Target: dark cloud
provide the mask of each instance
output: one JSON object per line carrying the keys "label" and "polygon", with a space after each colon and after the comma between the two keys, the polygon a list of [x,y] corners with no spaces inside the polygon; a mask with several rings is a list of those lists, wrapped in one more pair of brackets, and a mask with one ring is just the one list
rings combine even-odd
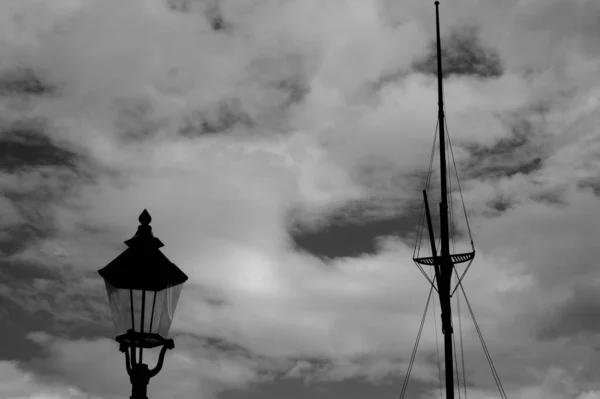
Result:
{"label": "dark cloud", "polygon": [[226,355],[240,356],[249,359],[254,358],[258,359],[259,357],[249,351],[249,350],[238,344],[221,337],[210,336],[212,337],[198,335],[191,333],[181,333],[177,335],[177,339],[182,339],[185,346],[197,346],[205,348],[213,353],[218,353]]}
{"label": "dark cloud", "polygon": [[167,5],[171,10],[182,13],[191,13],[196,12],[204,14],[211,28],[215,31],[224,31],[228,26],[224,19],[221,7],[219,0],[167,0]]}
{"label": "dark cloud", "polygon": [[17,68],[2,72],[0,75],[0,96],[31,95],[40,96],[54,93],[56,88],[42,79],[40,74],[29,68]]}
{"label": "dark cloud", "polygon": [[600,196],[600,177],[596,177],[592,178],[588,178],[581,181],[577,183],[578,188],[583,189],[590,189],[595,195]]}
{"label": "dark cloud", "polygon": [[[373,390],[376,386],[377,394],[383,397],[396,397],[401,388],[402,381],[399,379],[389,383],[367,381],[360,379],[350,379],[342,381],[313,381],[309,382],[302,378],[286,378],[284,379],[277,379],[271,383],[265,383],[258,387],[251,387],[243,391],[233,391],[225,392],[220,396],[224,399],[262,399],[266,397],[279,397],[284,396],[290,399],[303,399],[308,397],[316,399],[325,399],[343,397],[348,397],[351,392],[352,396],[361,397],[367,397],[374,394]],[[430,387],[417,380],[413,380],[409,385],[407,393],[407,397],[420,397],[429,391]]]}
{"label": "dark cloud", "polygon": [[[399,390],[404,378],[405,364],[401,359],[382,359],[375,356],[356,356],[351,358],[330,359],[326,357],[321,358],[315,357],[294,359],[293,365],[282,377],[281,381],[303,381],[306,388],[311,388],[323,391],[330,389],[335,389],[337,383],[342,381],[346,384],[359,386],[374,385],[383,390]],[[431,381],[425,381],[419,376],[413,374],[409,386],[408,392],[413,394],[427,387],[432,388]],[[427,353],[419,352],[420,366],[433,368],[438,359],[435,352],[427,351]],[[434,383],[433,387],[438,385]]]}
{"label": "dark cloud", "polygon": [[258,57],[251,62],[249,69],[251,76],[247,83],[253,86],[259,84],[261,89],[267,91],[270,95],[270,105],[275,113],[285,110],[291,106],[303,102],[310,92],[311,71],[310,58],[306,54],[299,52],[292,52],[281,56],[271,55]]}
{"label": "dark cloud", "polygon": [[169,9],[179,12],[186,13],[190,12],[192,7],[192,2],[189,0],[167,0],[166,2]]}
{"label": "dark cloud", "polygon": [[567,189],[561,188],[557,189],[551,189],[537,193],[532,196],[532,199],[537,202],[544,203],[552,205],[565,205],[564,195]]}
{"label": "dark cloud", "polygon": [[[478,33],[479,29],[475,26],[467,26],[454,29],[448,38],[442,37],[442,68],[444,77],[453,76],[471,76],[481,78],[494,78],[503,75],[503,69],[501,61],[497,52],[491,48],[483,44],[479,38]],[[422,60],[415,63],[412,67],[418,72],[433,75],[437,75],[437,61],[436,41],[430,42],[428,55]]]}
{"label": "dark cloud", "polygon": [[158,134],[161,124],[157,119],[155,115],[155,109],[154,105],[150,100],[141,98],[136,98],[132,99],[120,99],[116,104],[117,110],[117,116],[115,120],[115,126],[121,137],[128,141],[134,141],[150,139],[154,137]]}
{"label": "dark cloud", "polygon": [[45,321],[44,329],[70,336],[106,335],[112,333],[106,326],[111,326],[110,313],[103,284],[100,278],[70,269],[65,272],[50,272],[46,270],[36,271],[30,267],[26,267],[27,273],[13,273],[26,265],[20,264],[8,264],[5,268],[4,279],[10,290],[0,290],[0,295],[6,304],[11,303],[13,309],[24,317],[33,317]]}
{"label": "dark cloud", "polygon": [[277,89],[285,94],[286,99],[284,102],[283,106],[286,107],[290,105],[302,102],[310,92],[310,88],[308,82],[300,76],[298,76],[285,79],[283,79],[275,83],[276,90]]}
{"label": "dark cloud", "polygon": [[[61,202],[66,195],[77,187],[80,182],[80,176],[70,168],[61,166],[59,167],[52,166],[48,167],[41,167],[16,173],[12,184],[5,187],[2,193],[7,199],[11,201],[19,213],[22,220],[20,225],[11,228],[11,232],[21,239],[28,237],[32,239],[46,236],[52,234],[56,226],[56,216],[51,206],[57,202]],[[14,243],[20,246],[24,243]]]}
{"label": "dark cloud", "polygon": [[500,197],[495,198],[487,203],[488,207],[495,211],[497,211],[497,214],[500,213],[504,212],[511,208],[513,204],[512,199],[501,196],[498,196]]}
{"label": "dark cloud", "polygon": [[205,15],[211,27],[215,31],[221,31],[226,29],[228,25],[225,21],[220,5],[220,1],[216,0],[210,3],[206,8]]}
{"label": "dark cloud", "polygon": [[320,257],[331,259],[341,257],[356,257],[364,255],[372,255],[380,251],[380,239],[384,237],[406,235],[408,229],[417,224],[417,216],[412,213],[386,219],[370,220],[352,223],[352,215],[347,215],[347,220],[342,216],[332,217],[326,226],[314,230],[300,229],[291,232],[292,240],[297,248]]}
{"label": "dark cloud", "polygon": [[8,234],[0,240],[0,252],[4,256],[8,257],[14,255],[27,248],[32,241],[39,239],[45,236],[51,228],[51,224],[42,224],[41,228],[40,226],[25,224],[20,224],[16,226],[4,227],[4,231]]}
{"label": "dark cloud", "polygon": [[0,169],[9,172],[13,172],[20,169],[29,169],[41,166],[59,165],[73,167],[79,156],[71,151],[52,142],[48,134],[49,127],[44,121],[21,119],[23,120],[8,124],[2,128],[0,135],[0,151],[3,155],[0,160]]}
{"label": "dark cloud", "polygon": [[243,108],[242,102],[238,99],[234,99],[227,101],[221,101],[212,110],[197,111],[184,117],[183,121],[183,125],[178,132],[184,136],[190,137],[227,132],[238,126],[252,127],[254,123],[250,117]]}
{"label": "dark cloud", "polygon": [[546,2],[533,2],[529,11],[518,17],[533,31],[543,32],[556,48],[565,48],[558,45],[568,45],[572,51],[574,46],[579,47],[589,55],[596,56],[600,53],[600,47],[598,43],[600,32],[598,28],[598,22],[600,14],[600,4],[594,0],[582,0],[575,6],[568,2],[557,0],[553,0]]}
{"label": "dark cloud", "polygon": [[[364,200],[348,203],[331,211],[317,222],[307,222],[303,220],[301,211],[293,208],[288,215],[288,231],[296,248],[326,259],[353,257],[375,254],[381,250],[381,240],[393,235],[414,244],[414,234],[419,222],[419,213],[422,203],[421,189],[425,181],[425,175],[420,172],[407,175],[382,170],[379,163],[361,165],[357,169],[357,179],[367,186],[373,197]],[[395,198],[382,198],[379,194],[386,191],[396,194],[389,185],[402,192],[410,188],[415,190],[408,200],[399,201]],[[390,172],[384,182],[380,178],[382,173]],[[377,175],[379,179],[372,179],[370,175]]]}
{"label": "dark cloud", "polygon": [[[385,181],[369,179],[368,174],[373,174],[381,178],[383,171],[374,164],[362,166],[360,174],[362,181],[369,185],[369,192],[373,193],[372,198],[351,203],[332,211],[316,225],[307,225],[294,218],[293,211],[290,217],[290,233],[293,241],[297,248],[324,258],[350,257],[375,254],[380,251],[382,242],[390,236],[401,240],[411,247],[415,244],[420,221],[424,223],[420,218],[424,204],[423,191],[426,187],[434,231],[438,239],[439,223],[440,181],[435,169],[436,162],[434,162],[434,169],[427,186],[427,170],[408,173],[393,172]],[[451,203],[453,211],[450,226],[454,238],[458,240],[468,237],[468,231],[463,229],[464,217],[462,203]],[[459,189],[453,167],[449,172],[449,192],[455,192]],[[429,250],[429,241],[426,231],[419,245],[422,249]],[[377,194],[383,192],[393,193],[389,198],[383,198]],[[386,185],[384,190],[377,185]],[[425,223],[422,228],[428,229]],[[402,198],[397,196],[402,193]]]}
{"label": "dark cloud", "polygon": [[52,318],[48,312],[32,312],[24,310],[24,306],[32,305],[41,310],[43,308],[49,309],[49,304],[37,301],[27,302],[21,300],[21,292],[23,288],[33,293],[35,289],[30,282],[35,278],[53,278],[54,274],[42,269],[36,270],[21,264],[17,265],[6,262],[0,262],[0,267],[2,271],[2,281],[0,285],[0,300],[2,304],[2,311],[0,311],[0,327],[3,331],[3,344],[0,344],[0,358],[9,359],[24,360],[38,353],[39,348],[30,341],[25,338],[25,334],[32,330],[45,328],[52,325]]}
{"label": "dark cloud", "polygon": [[530,174],[541,169],[543,164],[544,151],[532,137],[536,134],[533,123],[525,118],[518,117],[508,122],[511,135],[500,139],[491,145],[472,144],[464,145],[471,155],[466,167],[469,178],[491,178],[510,177],[516,174]]}
{"label": "dark cloud", "polygon": [[402,69],[389,72],[382,74],[379,78],[372,82],[368,84],[369,88],[376,91],[384,87],[384,86],[398,82],[410,75],[410,71],[407,67],[406,69]]}
{"label": "dark cloud", "polygon": [[554,340],[562,338],[572,338],[596,336],[600,336],[600,319],[598,316],[600,313],[600,296],[597,285],[592,283],[581,283],[573,287],[569,298],[544,316],[540,322],[538,331],[539,337],[544,340]]}

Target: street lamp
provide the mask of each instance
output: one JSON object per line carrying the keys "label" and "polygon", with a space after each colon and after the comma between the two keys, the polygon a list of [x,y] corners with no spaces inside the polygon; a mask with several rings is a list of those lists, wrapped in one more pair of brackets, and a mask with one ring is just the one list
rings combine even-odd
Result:
{"label": "street lamp", "polygon": [[[162,367],[166,350],[174,348],[174,340],[166,338],[168,334],[182,287],[188,277],[158,249],[165,245],[152,234],[150,215],[145,209],[139,217],[140,225],[135,236],[124,243],[129,247],[105,267],[98,271],[105,283],[116,332],[116,340],[120,345],[120,351],[125,353],[127,370],[132,386],[131,399],[147,399],[146,393],[149,380],[157,374]],[[143,361],[143,349],[157,348],[162,346],[157,364],[151,371]]]}

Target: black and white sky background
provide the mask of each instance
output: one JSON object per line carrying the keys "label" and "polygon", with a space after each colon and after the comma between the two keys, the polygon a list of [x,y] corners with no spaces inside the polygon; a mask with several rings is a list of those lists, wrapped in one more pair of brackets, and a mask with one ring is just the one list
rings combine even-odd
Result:
{"label": "black and white sky background", "polygon": [[[127,397],[130,389],[123,358],[116,345],[103,285],[96,272],[124,249],[123,241],[131,237],[144,207],[152,214],[155,234],[167,245],[162,251],[191,277],[183,290],[172,329],[177,348],[168,353],[163,371],[149,385],[150,398],[246,399],[398,397],[429,287],[411,261],[423,173],[427,171],[435,126],[437,99],[432,48],[435,30],[433,0],[3,0],[0,4],[0,366],[0,399],[107,399]],[[597,262],[600,231],[600,2],[593,0],[441,0],[448,121],[478,255],[464,282],[509,397],[522,399],[600,399],[600,274]],[[429,318],[410,386],[412,397],[438,398],[435,327]],[[471,398],[494,398],[494,385],[473,326],[464,319],[465,351]]]}

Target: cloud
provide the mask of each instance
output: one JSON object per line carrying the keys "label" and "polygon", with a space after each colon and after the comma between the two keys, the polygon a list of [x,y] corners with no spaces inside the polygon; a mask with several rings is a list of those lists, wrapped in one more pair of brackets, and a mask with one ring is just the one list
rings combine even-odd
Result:
{"label": "cloud", "polygon": [[[76,386],[81,391],[106,399],[121,397],[131,390],[129,379],[125,367],[124,355],[118,352],[116,342],[105,339],[83,340],[66,340],[40,332],[29,334],[29,338],[43,347],[43,356],[28,362],[27,366],[45,379],[51,381],[61,381],[68,386]],[[176,349],[168,353],[163,369],[160,374],[150,381],[149,388],[154,395],[181,398],[196,396],[209,398],[225,389],[239,388],[262,378],[256,372],[254,361],[238,355],[222,353],[200,345],[192,339],[183,337],[177,340]],[[158,352],[153,351],[145,352],[145,362],[152,367],[156,364]]]}
{"label": "cloud", "polygon": [[31,68],[17,68],[15,69],[6,71],[0,80],[0,93],[5,96],[26,95],[44,95],[52,92],[52,88],[50,87],[41,80]]}
{"label": "cloud", "polygon": [[[5,252],[12,266],[46,268],[50,275],[16,282],[7,293],[28,312],[46,307],[59,324],[109,322],[96,314],[103,312],[101,287],[89,277],[125,249],[122,242],[135,232],[137,215],[146,207],[153,216],[153,231],[166,245],[164,252],[191,277],[183,292],[173,327],[177,347],[151,389],[164,394],[175,378],[181,382],[181,398],[198,391],[211,398],[226,389],[240,389],[278,375],[328,382],[358,378],[381,381],[404,372],[427,293],[427,283],[411,263],[412,247],[405,242],[416,221],[412,216],[429,159],[436,115],[436,79],[411,68],[426,56],[433,33],[433,7],[417,2],[206,2],[171,4],[147,0],[118,3],[112,0],[51,3],[15,2],[3,16],[1,49],[8,59],[2,76],[11,92],[0,99],[7,112],[3,141],[41,155],[22,158],[3,168],[1,213],[10,231],[34,231]],[[572,289],[583,281],[593,281],[593,238],[598,228],[593,212],[598,200],[586,187],[597,187],[597,81],[588,38],[574,45],[561,41],[557,51],[533,51],[550,44],[521,1],[477,7],[465,0],[443,9],[444,38],[467,19],[477,18],[479,30],[455,36],[457,63],[445,86],[448,122],[477,246],[477,260],[464,283],[501,371],[517,392],[530,386],[528,369],[543,373],[545,364],[560,363],[577,384],[592,380],[587,373],[595,366],[588,345],[574,339],[562,350],[558,342],[594,328],[573,313],[590,299]],[[34,338],[46,352],[29,365],[38,375],[49,375],[98,395],[121,395],[128,390],[121,355],[100,328],[88,337]],[[405,235],[402,240],[380,237],[395,233],[392,228],[370,233],[362,250],[325,259],[296,249],[290,232],[295,228],[326,229],[333,219],[353,224],[384,222],[394,218]],[[414,377],[434,385],[436,339],[431,315]],[[473,382],[487,371],[462,302],[467,357],[476,359],[468,371]],[[461,69],[462,51],[474,56],[475,71]],[[573,24],[563,27],[577,37],[594,37],[592,33]],[[26,135],[11,128],[25,121],[38,121]],[[564,320],[576,320],[572,330],[555,328]],[[593,394],[595,386],[583,392],[567,389],[565,395]],[[532,5],[554,16],[553,6]],[[224,29],[215,29],[216,15],[222,16]],[[578,356],[583,356],[582,372],[576,371]],[[492,379],[477,387],[487,392]]]}
{"label": "cloud", "polygon": [[[588,399],[597,398],[600,394],[598,391],[583,389],[579,387],[566,370],[556,367],[549,367],[546,371],[535,376],[535,383],[530,383],[526,386],[521,388],[513,388],[505,389],[508,397],[523,399],[550,398],[559,398]],[[486,391],[475,389],[469,393],[469,396],[480,399],[498,397],[498,391]],[[431,396],[432,397],[437,397],[437,392]]]}
{"label": "cloud", "polygon": [[[484,47],[480,42],[478,38],[478,30],[476,26],[464,26],[459,29],[453,31],[442,48],[443,77],[449,77],[453,75],[462,75],[486,78],[498,77],[502,75],[503,69],[498,55],[493,49]],[[426,59],[415,64],[415,69],[421,72],[437,76],[437,42],[431,42],[429,46],[429,53]]]}
{"label": "cloud", "polygon": [[103,283],[95,277],[71,271],[64,273],[49,273],[45,276],[36,277],[24,282],[22,278],[11,278],[9,271],[6,281],[6,285],[0,293],[6,303],[11,303],[19,308],[34,316],[39,320],[52,320],[53,327],[58,331],[65,332],[83,327],[99,329],[106,332],[110,330],[105,326],[110,322]]}
{"label": "cloud", "polygon": [[547,339],[556,339],[562,337],[570,337],[577,338],[578,335],[595,335],[599,327],[594,316],[597,313],[596,296],[594,288],[595,284],[589,283],[580,283],[575,285],[569,298],[550,314],[546,315],[546,325],[541,327],[539,332],[541,337]]}
{"label": "cloud", "polygon": [[0,393],[4,398],[11,399],[100,399],[97,397],[93,397],[74,387],[64,386],[54,383],[47,383],[39,381],[34,375],[19,368],[14,362],[2,361],[0,364],[2,378],[0,382]]}

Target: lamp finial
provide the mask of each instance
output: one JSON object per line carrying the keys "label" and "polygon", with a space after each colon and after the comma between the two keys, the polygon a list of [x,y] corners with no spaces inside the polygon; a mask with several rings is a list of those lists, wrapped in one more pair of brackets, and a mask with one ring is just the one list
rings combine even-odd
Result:
{"label": "lamp finial", "polygon": [[138,219],[141,225],[148,226],[150,223],[152,219],[150,215],[146,209],[144,209],[144,210],[141,214]]}

